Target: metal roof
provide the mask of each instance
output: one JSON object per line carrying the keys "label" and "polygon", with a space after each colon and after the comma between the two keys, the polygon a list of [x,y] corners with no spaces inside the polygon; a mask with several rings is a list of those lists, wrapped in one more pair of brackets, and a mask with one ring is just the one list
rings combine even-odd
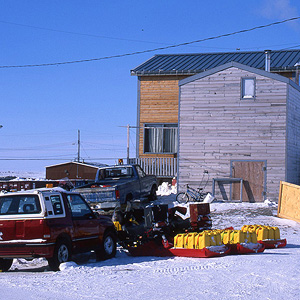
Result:
{"label": "metal roof", "polygon": [[[131,75],[173,75],[177,74],[182,75],[191,75],[205,71],[233,61],[258,69],[265,69],[265,51],[257,51],[255,52],[232,52],[222,53],[223,52],[212,53],[176,54],[170,54],[156,55],[132,70],[131,71]],[[271,71],[295,70],[298,63],[300,66],[300,50],[282,50],[280,51],[271,51]]]}

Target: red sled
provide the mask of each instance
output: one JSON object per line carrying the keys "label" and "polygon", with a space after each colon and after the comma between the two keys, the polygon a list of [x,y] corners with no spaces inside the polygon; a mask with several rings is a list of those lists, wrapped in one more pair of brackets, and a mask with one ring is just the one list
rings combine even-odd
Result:
{"label": "red sled", "polygon": [[237,243],[239,244],[230,244],[231,252],[231,254],[246,254],[261,253],[265,250],[265,246],[263,244],[259,243],[247,245],[248,244],[243,244]]}
{"label": "red sled", "polygon": [[215,251],[213,247],[200,249],[194,249],[176,248],[172,248],[168,250],[175,256],[184,257],[203,258],[205,258],[221,256],[229,254],[232,250],[228,247],[226,246],[222,248],[218,247],[220,249]]}
{"label": "red sled", "polygon": [[263,244],[265,247],[265,249],[269,249],[280,248],[284,247],[288,244],[287,243],[286,239],[280,239],[278,240],[268,240],[258,241],[258,243]]}
{"label": "red sled", "polygon": [[230,247],[224,246],[225,247],[218,246],[220,247],[214,247],[199,249],[172,248],[165,247],[163,244],[160,245],[153,241],[150,241],[144,244],[140,245],[136,247],[129,247],[128,252],[133,256],[152,256],[165,257],[176,256],[185,257],[204,258],[220,256],[229,254],[231,250]]}

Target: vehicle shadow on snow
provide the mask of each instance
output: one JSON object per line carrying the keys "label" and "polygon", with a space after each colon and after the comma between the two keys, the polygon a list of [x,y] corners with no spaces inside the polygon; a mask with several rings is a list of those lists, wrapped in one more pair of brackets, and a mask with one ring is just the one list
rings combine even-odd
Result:
{"label": "vehicle shadow on snow", "polygon": [[[146,262],[150,262],[164,260],[172,258],[173,257],[142,256],[136,257],[128,255],[123,249],[118,249],[115,257],[110,259],[101,261],[97,261],[94,253],[86,253],[75,255],[72,258],[70,262],[73,268],[80,267],[112,267],[128,265],[136,264]],[[33,264],[29,261],[27,262],[18,260],[14,263],[12,267],[8,272],[11,273],[31,273],[52,272],[49,267],[46,260],[39,261]],[[75,264],[71,263],[74,262]]]}
{"label": "vehicle shadow on snow", "polygon": [[296,244],[289,244],[289,243],[284,247],[287,248],[300,248],[300,245]]}
{"label": "vehicle shadow on snow", "polygon": [[132,256],[127,254],[124,249],[119,249],[115,257],[107,260],[101,261],[96,261],[96,260],[93,254],[91,254],[89,259],[87,260],[74,260],[78,266],[98,267],[121,266],[134,264],[146,262],[160,261],[162,260],[173,259],[173,257],[168,257],[146,256]]}

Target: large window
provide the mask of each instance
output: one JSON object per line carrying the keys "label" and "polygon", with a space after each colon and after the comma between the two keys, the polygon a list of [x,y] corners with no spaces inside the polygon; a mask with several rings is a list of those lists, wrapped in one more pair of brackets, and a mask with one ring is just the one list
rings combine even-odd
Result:
{"label": "large window", "polygon": [[0,215],[26,214],[37,214],[41,212],[41,208],[38,196],[36,195],[22,195],[14,196],[16,195],[12,196],[9,196],[1,197],[0,202]]}
{"label": "large window", "polygon": [[254,99],[255,97],[255,78],[242,78],[241,87],[241,95],[242,99]]}
{"label": "large window", "polygon": [[144,131],[144,153],[177,153],[177,142],[178,124],[145,124]]}

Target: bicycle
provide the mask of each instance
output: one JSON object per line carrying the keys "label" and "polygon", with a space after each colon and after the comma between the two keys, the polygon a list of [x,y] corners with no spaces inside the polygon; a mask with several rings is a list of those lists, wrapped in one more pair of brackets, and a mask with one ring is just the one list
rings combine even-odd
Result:
{"label": "bicycle", "polygon": [[177,202],[181,203],[185,203],[193,201],[194,202],[202,202],[208,193],[207,192],[203,192],[203,188],[197,188],[197,189],[190,187],[187,183],[187,189],[185,192],[181,192],[177,194],[176,199]]}
{"label": "bicycle", "polygon": [[201,185],[203,186],[204,178],[207,177],[204,186],[204,188],[200,188],[200,187],[196,189],[191,187],[187,184],[187,188],[185,192],[181,192],[177,194],[176,199],[177,202],[182,203],[186,203],[191,201],[196,202],[201,202],[204,200],[208,193],[203,191],[207,184],[209,180],[209,174],[207,170],[204,170],[202,178],[200,184]]}

